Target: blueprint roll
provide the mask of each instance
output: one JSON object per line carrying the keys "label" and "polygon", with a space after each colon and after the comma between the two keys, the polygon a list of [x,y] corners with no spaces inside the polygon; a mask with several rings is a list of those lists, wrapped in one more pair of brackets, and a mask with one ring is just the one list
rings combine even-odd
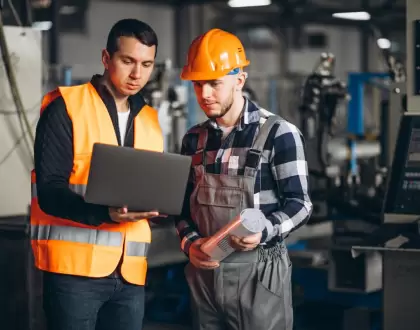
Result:
{"label": "blueprint roll", "polygon": [[265,215],[258,209],[244,209],[239,216],[241,220],[241,224],[244,229],[246,230],[246,234],[245,235],[241,235],[239,234],[234,236],[242,237],[240,236],[246,236],[262,232],[264,230],[266,221]]}
{"label": "blueprint roll", "polygon": [[266,219],[263,213],[258,209],[248,208],[250,209],[245,209],[236,217],[212,236],[201,246],[201,250],[209,256],[213,261],[221,261],[235,251],[233,247],[230,244],[230,236],[236,236],[240,238],[256,234],[264,231]]}

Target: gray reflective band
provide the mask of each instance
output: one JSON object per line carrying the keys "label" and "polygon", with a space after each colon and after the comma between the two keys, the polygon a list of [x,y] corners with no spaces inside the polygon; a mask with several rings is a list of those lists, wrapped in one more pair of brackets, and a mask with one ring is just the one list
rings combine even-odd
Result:
{"label": "gray reflective band", "polygon": [[112,232],[108,231],[68,226],[33,225],[31,227],[31,239],[38,240],[53,240],[66,241],[98,245],[118,247],[122,245],[123,239],[122,233],[118,232]]}
{"label": "gray reflective band", "polygon": [[149,249],[150,244],[149,243],[141,242],[128,241],[126,247],[126,253],[124,253],[128,256],[131,256],[146,257]]}
{"label": "gray reflective band", "polygon": [[[84,196],[86,191],[86,185],[82,184],[69,184],[69,188],[76,193],[82,196]],[[32,198],[36,198],[37,196],[37,188],[36,184],[32,184],[31,186],[31,190]]]}
{"label": "gray reflective band", "polygon": [[86,192],[86,188],[87,186],[83,184],[69,184],[69,188],[76,193],[82,196],[84,196]]}

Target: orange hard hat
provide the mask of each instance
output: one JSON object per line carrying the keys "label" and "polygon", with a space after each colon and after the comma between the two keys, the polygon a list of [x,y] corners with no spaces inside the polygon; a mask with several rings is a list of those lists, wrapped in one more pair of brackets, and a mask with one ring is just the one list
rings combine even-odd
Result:
{"label": "orange hard hat", "polygon": [[247,60],[244,48],[239,38],[232,34],[219,29],[212,29],[196,38],[191,44],[188,52],[187,63],[183,68],[181,75],[181,79],[186,80],[212,80],[220,78],[232,72],[238,72],[238,69],[243,68],[251,63]]}

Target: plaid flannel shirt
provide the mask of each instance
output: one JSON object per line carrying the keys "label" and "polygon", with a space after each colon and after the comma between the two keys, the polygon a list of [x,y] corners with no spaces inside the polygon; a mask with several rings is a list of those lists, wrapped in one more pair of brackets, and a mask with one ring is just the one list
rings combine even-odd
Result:
{"label": "plaid flannel shirt", "polygon": [[[254,207],[259,209],[266,215],[266,226],[262,234],[261,243],[269,247],[283,241],[290,233],[306,223],[312,213],[312,205],[308,191],[308,169],[305,154],[303,138],[295,125],[283,120],[280,124],[276,124],[272,129],[266,142],[255,182],[254,193]],[[258,132],[265,118],[273,114],[246,99],[245,108],[240,120],[235,128],[226,138],[222,139],[223,133],[214,120],[208,120],[191,128],[183,138],[181,154],[191,156],[195,154],[200,130],[209,129],[206,151],[206,172],[213,173],[235,175],[243,175],[247,152],[251,147],[255,136]],[[187,255],[191,243],[201,237],[190,215],[190,196],[194,188],[194,176],[192,170],[186,192],[182,215],[175,219],[176,229],[181,241],[181,248]]]}

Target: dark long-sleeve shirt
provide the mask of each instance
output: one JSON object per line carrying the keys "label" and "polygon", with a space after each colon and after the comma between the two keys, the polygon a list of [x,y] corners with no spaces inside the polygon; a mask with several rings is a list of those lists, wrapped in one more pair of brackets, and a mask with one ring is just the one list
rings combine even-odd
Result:
{"label": "dark long-sleeve shirt", "polygon": [[[38,201],[41,210],[50,215],[93,226],[97,226],[103,223],[111,223],[108,207],[86,203],[82,197],[69,189],[69,180],[73,166],[73,126],[62,97],[59,97],[48,105],[42,114],[37,125],[34,151]],[[91,81],[107,108],[114,127],[118,142],[121,145],[117,110],[114,99],[107,90],[105,86],[101,84],[99,76],[94,76]],[[132,127],[131,122],[145,104],[143,97],[138,94],[129,98],[131,112],[127,127]],[[134,133],[132,129],[126,132],[124,145],[130,147],[134,146]]]}
{"label": "dark long-sleeve shirt", "polygon": [[[269,155],[267,163],[264,159],[259,166],[256,183],[254,189],[254,206],[262,210],[266,217],[266,226],[262,234],[261,243],[267,247],[272,246],[284,240],[290,233],[306,223],[312,213],[312,205],[308,190],[308,172],[303,139],[296,126],[284,120],[272,128],[264,148]],[[272,114],[246,99],[243,116],[235,129],[234,135],[228,143],[222,142],[222,132],[215,121],[209,120],[190,129],[183,139],[181,154],[193,156],[196,152],[198,139],[200,130],[207,129],[208,133],[206,152],[206,172],[213,173],[243,175],[247,152],[252,145],[255,136],[258,132],[257,128],[261,125],[263,120]],[[191,218],[189,203],[191,194],[194,188],[194,178],[191,171],[190,179],[187,188],[182,215],[176,219],[176,227],[181,240],[181,247],[187,255],[190,246],[193,241],[201,237],[194,222]],[[229,162],[234,156],[236,161]],[[231,156],[224,157],[225,153]]]}

